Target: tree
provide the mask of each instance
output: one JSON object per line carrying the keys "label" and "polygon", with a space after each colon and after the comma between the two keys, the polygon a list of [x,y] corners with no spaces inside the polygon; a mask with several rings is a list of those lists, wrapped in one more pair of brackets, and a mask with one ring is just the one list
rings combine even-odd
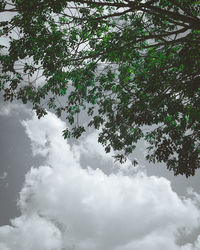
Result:
{"label": "tree", "polygon": [[[1,21],[0,26],[1,37],[9,37],[10,41],[8,47],[1,45],[0,64],[1,62],[0,90],[3,94],[5,101],[22,100],[23,103],[31,102],[39,118],[46,114],[45,105],[54,110],[59,117],[63,112],[72,128],[62,132],[65,138],[72,136],[78,138],[85,130],[87,126],[92,126],[96,129],[101,128],[98,139],[105,147],[107,153],[112,148],[119,153],[114,157],[121,162],[134,150],[139,139],[144,138],[149,144],[147,158],[150,162],[164,162],[169,170],[173,170],[175,175],[183,174],[187,177],[195,174],[195,170],[200,167],[200,122],[200,20],[199,16],[200,12],[199,1],[195,0],[88,0],[50,0],[15,0],[9,1],[3,0],[0,4],[0,13],[15,13],[10,21]],[[78,114],[84,110],[88,113],[90,120],[86,126],[78,123]],[[144,132],[143,125],[148,125],[152,130]],[[61,104],[59,98],[65,96],[65,103]]]}

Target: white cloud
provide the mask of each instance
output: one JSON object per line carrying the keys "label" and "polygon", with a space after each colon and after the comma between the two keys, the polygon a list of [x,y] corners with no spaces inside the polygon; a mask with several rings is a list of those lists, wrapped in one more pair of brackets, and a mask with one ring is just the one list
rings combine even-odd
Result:
{"label": "white cloud", "polygon": [[[191,244],[187,244],[181,247],[177,245],[176,240],[177,230],[183,227],[189,232],[199,226],[200,212],[192,198],[182,199],[172,190],[170,183],[166,178],[160,178],[153,176],[149,177],[140,172],[127,176],[122,173],[106,175],[99,169],[94,170],[89,165],[87,169],[80,168],[80,154],[93,154],[97,156],[97,166],[99,161],[107,162],[109,157],[95,142],[97,136],[90,135],[77,146],[72,147],[63,139],[61,131],[65,129],[66,124],[51,113],[39,120],[35,116],[30,120],[22,122],[31,141],[33,153],[46,156],[44,165],[37,168],[32,168],[27,175],[24,186],[20,194],[19,205],[22,212],[22,216],[12,221],[12,227],[5,226],[0,228],[0,241],[2,245],[0,249],[6,250],[29,249],[54,249],[59,250],[63,249],[88,250],[168,250],[192,250]],[[199,243],[197,239],[196,246],[197,250]]]}
{"label": "white cloud", "polygon": [[8,174],[5,170],[3,173],[3,174],[0,175],[0,188],[7,188],[8,187],[8,183],[6,182],[7,180],[6,181]]}
{"label": "white cloud", "polygon": [[27,134],[31,141],[32,151],[34,155],[40,154],[46,157],[48,153],[50,153],[57,157],[55,158],[59,159],[60,157],[63,158],[63,154],[62,153],[69,147],[64,140],[61,135],[62,130],[66,129],[65,128],[65,123],[58,119],[57,118],[56,116],[51,113],[49,113],[49,115],[42,118],[39,121],[35,113],[32,120],[23,121],[22,124],[25,128]]}
{"label": "white cloud", "polygon": [[128,173],[132,172],[134,173],[138,171],[138,167],[133,167],[130,160],[128,158],[125,163],[121,164],[119,162],[115,162],[115,160],[113,157],[115,154],[114,150],[110,149],[112,150],[108,153],[105,153],[105,150],[101,143],[98,143],[98,135],[97,131],[92,131],[89,136],[85,136],[80,140],[78,145],[74,145],[72,149],[75,158],[79,160],[80,162],[80,157],[83,155],[87,156],[88,159],[95,158],[97,162],[101,163],[102,162],[105,164],[112,164],[113,168],[118,169],[119,169],[125,173],[130,172]]}
{"label": "white cloud", "polygon": [[61,236],[60,232],[55,225],[48,220],[39,216],[36,213],[28,216],[24,215],[20,217],[13,220],[12,223],[12,227],[8,226],[0,227],[0,249],[3,250],[19,250],[17,249],[24,250],[54,250],[61,249]]}
{"label": "white cloud", "polygon": [[10,116],[17,112],[17,113],[22,112],[28,114],[30,113],[30,110],[27,109],[25,105],[17,103],[8,103],[4,102],[6,103],[1,104],[0,111],[0,116]]}
{"label": "white cloud", "polygon": [[0,181],[3,180],[5,180],[7,177],[8,174],[5,170],[1,176],[0,174]]}
{"label": "white cloud", "polygon": [[200,237],[199,235],[197,239],[193,244],[189,243],[181,247],[181,250],[199,250],[200,248]]}

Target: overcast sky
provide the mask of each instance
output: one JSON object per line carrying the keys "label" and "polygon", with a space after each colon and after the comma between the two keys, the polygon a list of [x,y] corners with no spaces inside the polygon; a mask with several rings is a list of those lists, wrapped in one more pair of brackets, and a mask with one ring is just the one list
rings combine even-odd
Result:
{"label": "overcast sky", "polygon": [[83,137],[78,143],[73,144],[63,139],[62,132],[66,127],[65,122],[59,119],[52,113],[38,120],[32,111],[19,104],[11,105],[1,105],[0,112],[1,163],[0,180],[0,207],[1,211],[0,244],[1,250],[83,250],[185,250],[200,250],[200,213],[198,187],[199,172],[195,177],[187,179],[183,177],[175,177],[162,166],[150,166],[143,161],[144,147],[140,143],[136,157],[140,162],[140,166],[136,168],[132,167],[129,161],[121,166],[113,163],[112,154],[106,154],[101,145],[97,143],[97,132],[92,132]]}
{"label": "overcast sky", "polygon": [[[187,179],[183,176],[174,177],[172,172],[167,171],[164,164],[148,164],[144,158],[145,150],[143,142],[139,143],[134,155],[140,163],[138,168],[134,168],[129,160],[125,165],[114,164],[112,154],[106,154],[102,146],[97,143],[97,133],[92,131],[75,143],[63,139],[62,132],[67,126],[64,122],[51,113],[38,120],[31,110],[20,104],[4,105],[0,96],[0,221],[0,250],[162,250],[200,250],[200,198],[199,194],[200,182],[200,174],[198,170],[195,176]],[[15,13],[1,13],[0,21],[10,19]],[[7,45],[8,41],[1,38],[1,44]]]}

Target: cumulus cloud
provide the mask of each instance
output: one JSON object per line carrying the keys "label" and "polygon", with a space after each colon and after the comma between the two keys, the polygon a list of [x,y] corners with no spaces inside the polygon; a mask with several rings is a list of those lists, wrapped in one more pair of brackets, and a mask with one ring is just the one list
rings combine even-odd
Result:
{"label": "cumulus cloud", "polygon": [[10,116],[14,114],[22,112],[28,114],[30,113],[30,110],[25,107],[25,105],[17,103],[2,103],[0,109],[0,116]]}
{"label": "cumulus cloud", "polygon": [[48,220],[39,216],[36,213],[28,216],[24,215],[12,221],[12,226],[5,226],[0,228],[0,249],[3,250],[19,250],[17,249],[24,250],[46,250],[44,249],[54,250],[61,249],[61,236],[60,232],[55,225]]}
{"label": "cumulus cloud", "polygon": [[63,138],[61,133],[67,125],[51,113],[39,120],[34,115],[32,119],[22,123],[31,142],[33,155],[40,154],[45,156],[44,165],[37,168],[32,168],[27,174],[24,186],[20,193],[19,206],[23,215],[11,221],[13,226],[4,226],[0,228],[0,249],[5,250],[26,249],[59,250],[140,250],[186,250],[199,249],[199,237],[193,245],[189,243],[182,246],[177,245],[177,234],[182,227],[187,234],[199,226],[200,212],[196,203],[197,197],[189,198],[181,198],[172,190],[170,182],[165,178],[159,178],[154,176],[148,177],[142,172],[137,172],[127,175],[123,172],[107,175],[98,168],[94,170],[90,165],[84,170],[80,164],[80,154],[90,155],[94,154],[97,158],[96,166],[100,160],[106,163],[111,157],[104,152],[97,143],[95,134],[88,135],[79,145],[71,146]]}
{"label": "cumulus cloud", "polygon": [[1,176],[0,174],[0,180],[5,180],[6,179],[8,174],[7,173],[5,170]]}
{"label": "cumulus cloud", "polygon": [[116,160],[112,157],[117,153],[115,153],[112,148],[109,153],[105,153],[105,150],[101,143],[98,143],[98,135],[97,131],[92,131],[89,136],[87,135],[83,136],[83,138],[79,141],[78,145],[73,145],[72,149],[74,156],[74,157],[80,161],[81,157],[82,157],[86,156],[89,161],[93,159],[97,162],[98,162],[98,167],[102,167],[102,163],[103,165],[108,164],[112,166],[112,170],[119,170],[125,172],[123,173],[132,172],[137,172],[139,168],[138,167],[140,166],[132,168],[134,167],[133,166],[130,159],[127,159],[126,163],[120,164],[121,163],[114,161]]}
{"label": "cumulus cloud", "polygon": [[197,239],[193,244],[189,243],[187,244],[182,247],[181,250],[199,250],[200,248],[200,237],[199,235]]}

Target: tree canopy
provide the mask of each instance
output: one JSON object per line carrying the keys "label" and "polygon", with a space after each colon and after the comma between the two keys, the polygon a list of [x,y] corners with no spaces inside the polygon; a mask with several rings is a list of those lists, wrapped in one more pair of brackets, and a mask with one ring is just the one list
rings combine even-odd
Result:
{"label": "tree canopy", "polygon": [[[194,0],[63,0],[14,0],[10,1],[4,0],[0,4],[0,15],[12,14],[11,20],[4,20],[0,22],[0,36],[8,38],[10,43],[0,45],[0,89],[5,101],[20,100],[24,103],[31,102],[39,118],[46,114],[45,105],[54,110],[59,117],[63,113],[72,128],[63,131],[64,138],[73,137],[78,138],[90,126],[100,130],[98,141],[104,145],[106,152],[110,152],[111,148],[118,152],[115,158],[122,162],[135,149],[137,141],[143,138],[149,143],[146,159],[152,162],[164,162],[169,170],[173,170],[175,175],[182,174],[188,176],[195,174],[195,170],[200,167],[200,43],[200,1]],[[80,124],[78,114],[84,110],[89,116],[88,124]],[[142,129],[145,125],[150,127],[149,132]]]}

